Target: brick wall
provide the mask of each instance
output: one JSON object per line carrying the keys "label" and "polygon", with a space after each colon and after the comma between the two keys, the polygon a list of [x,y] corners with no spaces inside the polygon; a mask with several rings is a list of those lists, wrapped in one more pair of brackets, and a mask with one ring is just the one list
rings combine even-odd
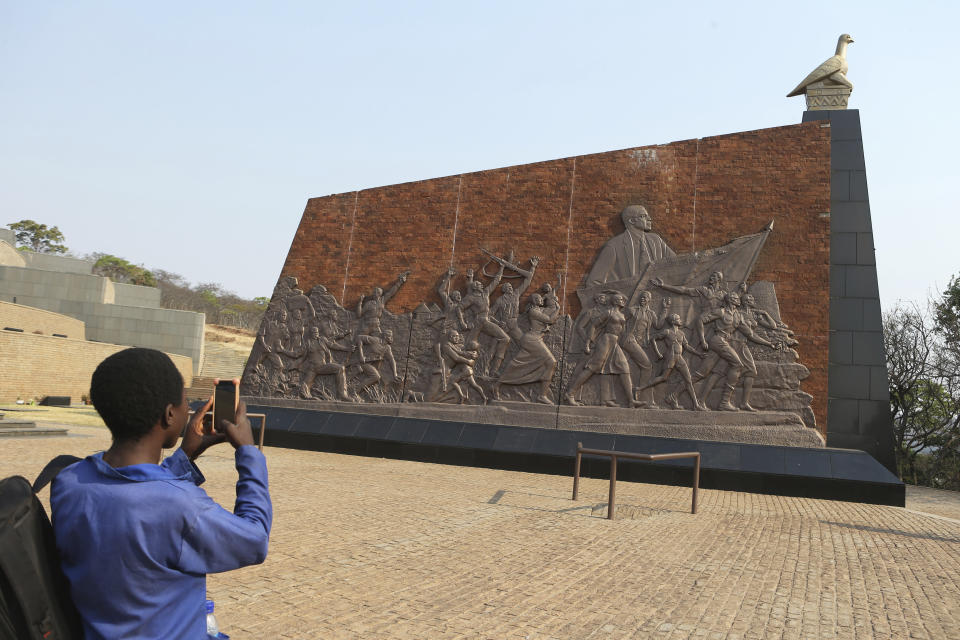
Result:
{"label": "brick wall", "polygon": [[829,324],[830,130],[815,122],[583,156],[402,184],[309,199],[281,274],[297,276],[303,290],[322,283],[348,308],[353,308],[360,296],[393,280],[401,270],[412,270],[409,280],[389,307],[396,312],[412,310],[420,301],[439,302],[435,289],[439,276],[452,263],[461,274],[455,284],[463,289],[462,271],[482,265],[481,247],[503,255],[514,249],[522,262],[535,254],[542,258],[532,290],[563,272],[568,283],[560,299],[573,317],[580,311],[575,292],[604,242],[623,230],[618,212],[629,203],[644,203],[654,220],[654,230],[678,253],[708,249],[761,229],[772,218],[776,225],[753,271],[752,280],[774,281],[783,319],[798,333],[800,359],[812,372],[801,388],[814,396],[814,410],[820,430],[827,424],[827,360]]}
{"label": "brick wall", "polygon": [[85,326],[82,321],[68,316],[26,306],[0,301],[0,329],[7,327],[21,329],[26,333],[38,333],[45,335],[59,334],[67,337],[81,340],[85,339]]}
{"label": "brick wall", "polygon": [[[25,400],[48,395],[70,396],[73,402],[78,402],[82,395],[87,395],[92,374],[97,365],[108,356],[129,347],[74,339],[0,331],[0,402],[10,402],[20,398]],[[185,356],[169,354],[183,376],[187,387],[192,383],[192,360]]]}

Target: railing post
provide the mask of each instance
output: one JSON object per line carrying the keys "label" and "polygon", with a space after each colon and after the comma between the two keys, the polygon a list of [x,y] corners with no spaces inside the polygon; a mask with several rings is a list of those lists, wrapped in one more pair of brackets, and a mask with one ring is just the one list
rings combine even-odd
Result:
{"label": "railing post", "polygon": [[616,482],[617,464],[617,455],[611,455],[610,478],[610,483],[608,501],[608,519],[613,520],[615,515]]}
{"label": "railing post", "polygon": [[575,468],[573,488],[572,500],[576,501],[578,498],[578,494],[580,475],[582,442],[577,442],[577,449],[575,461]]}
{"label": "railing post", "polygon": [[692,493],[692,505],[691,514],[697,514],[698,491],[700,472],[700,467],[701,457],[699,453],[695,458],[694,465],[693,490]]}

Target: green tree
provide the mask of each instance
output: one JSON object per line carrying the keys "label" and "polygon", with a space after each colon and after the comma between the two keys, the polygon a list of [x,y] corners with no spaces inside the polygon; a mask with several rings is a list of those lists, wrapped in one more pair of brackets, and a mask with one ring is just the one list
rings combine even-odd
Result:
{"label": "green tree", "polygon": [[15,232],[16,241],[19,249],[42,253],[64,254],[69,250],[63,243],[65,239],[63,233],[55,226],[51,227],[28,219],[9,224],[9,228]]}
{"label": "green tree", "polygon": [[946,289],[933,304],[934,314],[934,329],[943,339],[949,350],[949,354],[960,362],[960,278],[954,276],[950,281]]}
{"label": "green tree", "polygon": [[90,256],[95,258],[93,272],[98,275],[109,277],[113,280],[122,283],[153,287],[157,286],[157,280],[153,273],[142,266],[133,264],[120,257],[108,254],[97,253]]}

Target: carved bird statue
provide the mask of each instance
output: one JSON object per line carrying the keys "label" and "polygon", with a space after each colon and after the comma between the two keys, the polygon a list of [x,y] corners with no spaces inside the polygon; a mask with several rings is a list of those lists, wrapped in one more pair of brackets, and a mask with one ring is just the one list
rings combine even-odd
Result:
{"label": "carved bird statue", "polygon": [[848,44],[855,42],[849,34],[842,34],[838,40],[835,55],[825,61],[807,76],[792,92],[788,93],[787,98],[803,94],[808,86],[818,82],[845,86],[852,90],[854,85],[845,77],[849,67],[846,58],[846,49]]}

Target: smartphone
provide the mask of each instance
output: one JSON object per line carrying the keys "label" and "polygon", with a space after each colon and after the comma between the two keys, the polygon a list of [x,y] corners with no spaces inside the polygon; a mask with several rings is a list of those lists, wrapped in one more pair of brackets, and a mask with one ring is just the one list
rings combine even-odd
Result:
{"label": "smartphone", "polygon": [[221,420],[226,420],[232,423],[236,423],[236,414],[239,398],[239,388],[234,380],[219,381],[215,388],[214,394],[213,417],[213,426],[216,432],[222,432]]}

